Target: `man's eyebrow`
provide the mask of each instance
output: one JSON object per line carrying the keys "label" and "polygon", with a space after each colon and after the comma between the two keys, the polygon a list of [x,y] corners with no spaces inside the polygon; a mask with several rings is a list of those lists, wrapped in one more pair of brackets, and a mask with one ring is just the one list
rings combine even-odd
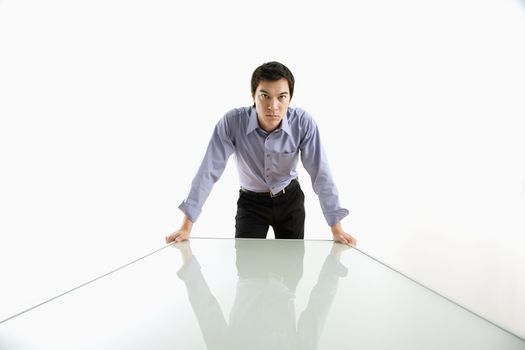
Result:
{"label": "man's eyebrow", "polygon": [[[261,89],[260,88],[259,92],[269,94],[269,92],[265,90]],[[278,94],[280,95],[286,95],[284,94],[288,95],[289,93],[285,91],[286,92],[282,92]]]}

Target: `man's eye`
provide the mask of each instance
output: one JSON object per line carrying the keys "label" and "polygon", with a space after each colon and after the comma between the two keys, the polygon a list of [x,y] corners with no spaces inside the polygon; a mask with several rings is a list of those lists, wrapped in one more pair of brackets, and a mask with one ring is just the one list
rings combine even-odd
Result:
{"label": "man's eye", "polygon": [[285,99],[288,97],[286,95],[282,95],[281,97],[280,95],[280,99]]}

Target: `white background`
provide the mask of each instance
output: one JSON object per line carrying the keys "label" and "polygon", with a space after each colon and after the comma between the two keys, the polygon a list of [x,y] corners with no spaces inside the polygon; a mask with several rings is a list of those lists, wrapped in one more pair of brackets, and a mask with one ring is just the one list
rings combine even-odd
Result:
{"label": "white background", "polygon": [[[360,249],[513,332],[525,338],[525,63],[525,2],[517,0],[491,0],[303,2],[167,1],[3,1],[0,7],[0,320],[54,295],[162,246],[165,235],[178,228],[183,217],[177,207],[186,195],[216,121],[230,108],[251,105],[250,77],[254,67],[274,59],[288,65],[297,79],[292,105],[307,109],[318,122],[342,201],[352,214],[342,222],[346,230],[358,237]],[[193,236],[232,237],[238,182],[233,160],[214,189],[193,232]],[[328,240],[331,236],[306,173],[301,169],[300,178],[307,197],[307,238]],[[174,274],[170,266],[158,273]]]}

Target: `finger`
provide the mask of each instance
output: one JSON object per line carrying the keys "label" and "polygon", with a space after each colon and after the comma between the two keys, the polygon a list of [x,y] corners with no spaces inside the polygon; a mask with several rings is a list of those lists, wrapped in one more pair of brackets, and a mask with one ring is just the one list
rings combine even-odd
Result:
{"label": "finger", "polygon": [[181,234],[179,233],[173,233],[171,234],[166,237],[166,242],[168,243],[170,243],[177,240],[175,239]]}
{"label": "finger", "polygon": [[338,241],[343,244],[348,244],[348,242],[345,237],[340,237]]}

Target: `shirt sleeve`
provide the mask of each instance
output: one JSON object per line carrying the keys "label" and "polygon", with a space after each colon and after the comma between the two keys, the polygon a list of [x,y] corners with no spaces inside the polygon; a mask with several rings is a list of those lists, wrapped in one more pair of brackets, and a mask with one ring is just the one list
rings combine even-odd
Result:
{"label": "shirt sleeve", "polygon": [[315,122],[311,116],[305,113],[303,117],[304,128],[305,132],[300,144],[301,158],[304,167],[309,174],[311,179],[313,190],[318,196],[323,214],[328,225],[332,226],[336,224],[349,214],[349,211],[341,206],[337,189],[332,177],[327,157],[322,146],[319,131]]}
{"label": "shirt sleeve", "polygon": [[234,142],[229,131],[227,114],[221,118],[215,127],[204,157],[196,174],[192,181],[189,193],[184,201],[179,205],[179,209],[194,223],[202,212],[202,208],[214,185],[223,173],[229,158],[234,151]]}

